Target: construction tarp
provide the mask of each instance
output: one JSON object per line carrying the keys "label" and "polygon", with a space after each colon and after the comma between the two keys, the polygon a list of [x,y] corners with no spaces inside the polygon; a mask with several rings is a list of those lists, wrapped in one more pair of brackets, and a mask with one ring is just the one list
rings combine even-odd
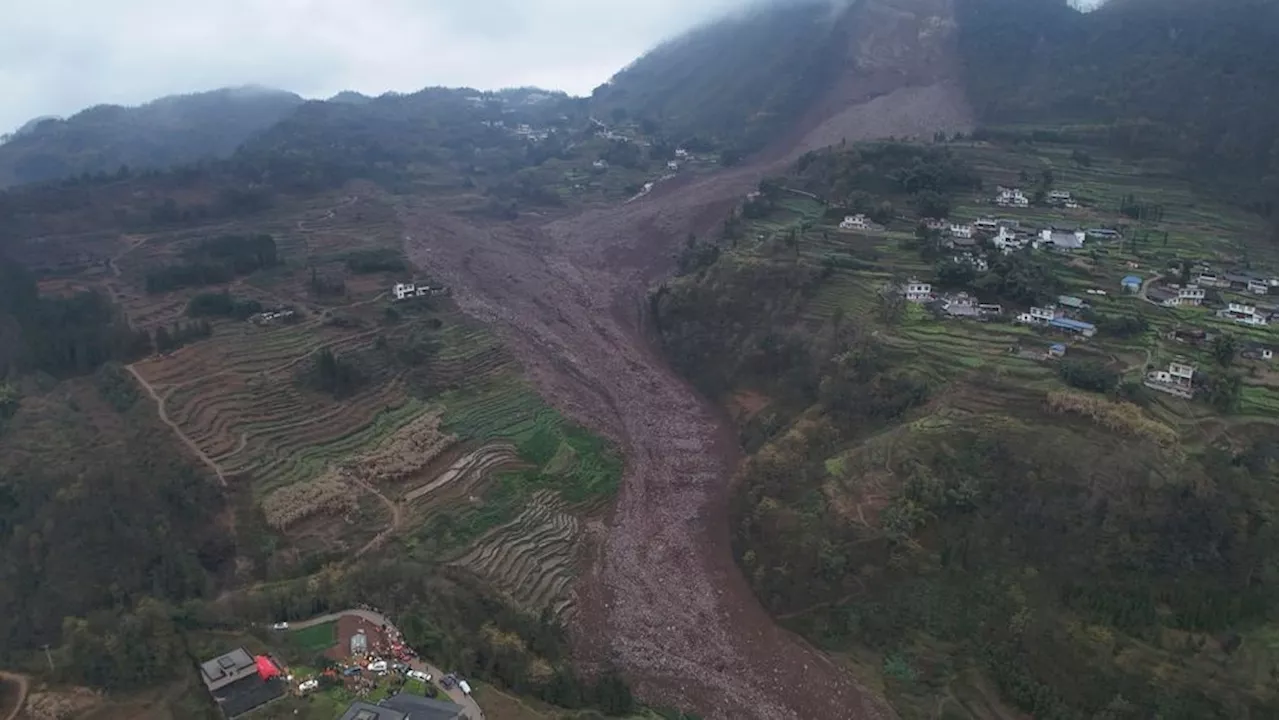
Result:
{"label": "construction tarp", "polygon": [[258,674],[261,679],[265,681],[280,675],[281,671],[270,658],[264,655],[255,656],[255,662]]}

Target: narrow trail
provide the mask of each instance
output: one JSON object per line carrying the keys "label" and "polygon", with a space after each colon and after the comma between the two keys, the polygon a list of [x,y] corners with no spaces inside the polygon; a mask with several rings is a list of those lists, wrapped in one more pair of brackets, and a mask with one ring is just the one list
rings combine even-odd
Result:
{"label": "narrow trail", "polygon": [[221,467],[211,458],[188,436],[184,433],[177,423],[171,420],[167,413],[165,401],[168,395],[162,396],[155,389],[138,371],[131,363],[125,367],[156,403],[160,420],[171,429],[174,433],[192,453],[214,472],[220,484],[225,488],[228,484]]}
{"label": "narrow trail", "polygon": [[400,528],[402,521],[402,512],[400,506],[370,484],[363,480],[355,479],[355,483],[378,498],[388,509],[390,513],[390,519],[388,526],[355,553],[357,558],[378,547],[396,531]]}
{"label": "narrow trail", "polygon": [[29,690],[30,680],[28,676],[22,674],[0,671],[0,680],[9,683],[14,683],[17,687],[17,696],[15,704],[2,720],[14,720],[23,707]]}

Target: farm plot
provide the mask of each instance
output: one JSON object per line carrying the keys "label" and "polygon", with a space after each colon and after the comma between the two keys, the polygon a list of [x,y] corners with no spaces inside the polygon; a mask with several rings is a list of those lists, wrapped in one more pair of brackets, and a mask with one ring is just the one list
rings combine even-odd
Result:
{"label": "farm plot", "polygon": [[532,613],[540,613],[547,609],[560,621],[568,620],[573,611],[573,599],[570,588],[574,575],[575,542],[580,530],[579,520],[566,510],[564,501],[551,491],[543,490],[533,494],[525,509],[513,520],[497,528],[477,542],[470,551],[455,560],[453,564],[477,575],[505,594],[518,606]]}
{"label": "farm plot", "polygon": [[516,446],[507,443],[500,442],[487,444],[459,458],[444,471],[429,481],[405,493],[402,500],[407,503],[413,503],[425,497],[429,502],[438,492],[446,489],[465,492],[479,482],[489,473],[499,468],[515,465],[519,462]]}

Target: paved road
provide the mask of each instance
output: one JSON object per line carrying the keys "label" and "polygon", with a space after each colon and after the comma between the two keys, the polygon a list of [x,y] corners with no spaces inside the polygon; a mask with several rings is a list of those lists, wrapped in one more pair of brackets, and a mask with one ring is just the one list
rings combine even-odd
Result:
{"label": "paved road", "polygon": [[[464,717],[470,720],[480,720],[486,716],[474,699],[455,688],[447,690],[439,685],[439,680],[444,674],[441,669],[420,658],[409,663],[413,669],[429,673],[434,678],[432,682],[454,702],[464,708]],[[389,618],[377,612],[359,609],[351,609],[344,611],[322,615],[305,621],[290,623],[290,630],[298,630],[313,626],[335,621],[346,615],[356,616],[376,625],[386,625],[389,629],[395,627]]]}

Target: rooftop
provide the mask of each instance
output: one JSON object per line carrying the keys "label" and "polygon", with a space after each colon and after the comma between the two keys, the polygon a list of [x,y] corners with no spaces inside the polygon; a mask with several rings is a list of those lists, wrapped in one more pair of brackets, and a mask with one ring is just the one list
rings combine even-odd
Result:
{"label": "rooftop", "polygon": [[1087,330],[1095,330],[1094,324],[1067,318],[1055,318],[1049,321],[1049,324],[1056,327],[1082,331]]}
{"label": "rooftop", "polygon": [[255,659],[243,648],[237,648],[225,654],[207,661],[200,665],[202,679],[207,687],[211,691],[230,684],[250,674],[256,674],[256,666]]}
{"label": "rooftop", "polygon": [[344,714],[340,716],[339,720],[407,720],[407,713],[357,700],[347,710]]}
{"label": "rooftop", "polygon": [[226,718],[235,718],[276,699],[284,695],[286,690],[286,684],[279,676],[263,681],[255,671],[250,675],[211,691],[215,702]]}

